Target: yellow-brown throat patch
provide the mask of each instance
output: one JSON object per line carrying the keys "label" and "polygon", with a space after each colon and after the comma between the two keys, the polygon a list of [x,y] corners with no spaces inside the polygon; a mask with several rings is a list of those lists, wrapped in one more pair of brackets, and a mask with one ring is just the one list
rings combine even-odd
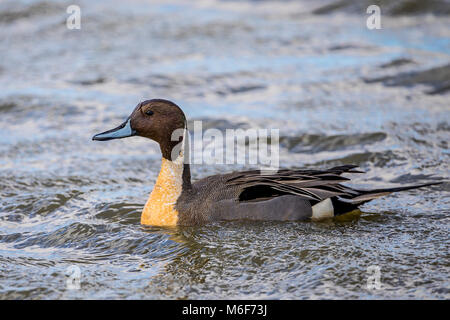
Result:
{"label": "yellow-brown throat patch", "polygon": [[162,162],[161,169],[152,192],[150,194],[141,216],[141,224],[145,225],[162,226],[175,226],[178,221],[178,213],[175,209],[176,202],[181,193],[182,189],[183,160],[179,161],[182,156],[179,156],[176,161],[172,161],[162,158]]}
{"label": "yellow-brown throat patch", "polygon": [[141,224],[145,225],[162,226],[176,226],[178,221],[178,213],[175,207],[175,205],[182,191],[183,181],[184,159],[185,138],[187,135],[187,130],[185,127],[183,134],[183,140],[181,148],[177,157],[174,161],[169,160],[163,157],[160,172],[153,189],[149,196],[141,216]]}

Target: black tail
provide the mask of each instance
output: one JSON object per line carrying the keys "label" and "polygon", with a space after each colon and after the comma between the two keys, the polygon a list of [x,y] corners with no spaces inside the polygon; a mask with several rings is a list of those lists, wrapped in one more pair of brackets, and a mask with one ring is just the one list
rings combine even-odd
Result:
{"label": "black tail", "polygon": [[358,190],[354,189],[359,193],[355,197],[349,198],[336,197],[332,199],[335,215],[340,215],[351,211],[357,209],[361,205],[367,202],[372,200],[389,194],[393,192],[396,192],[414,189],[428,186],[441,184],[444,182],[435,182],[431,183],[401,187],[367,190]]}

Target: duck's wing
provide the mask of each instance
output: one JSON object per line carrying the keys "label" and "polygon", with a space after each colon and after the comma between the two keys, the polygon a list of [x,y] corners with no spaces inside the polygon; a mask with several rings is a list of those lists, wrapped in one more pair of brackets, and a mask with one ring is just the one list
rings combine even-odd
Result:
{"label": "duck's wing", "polygon": [[235,174],[226,181],[227,186],[240,188],[239,197],[239,201],[260,201],[284,195],[294,195],[306,200],[310,200],[313,204],[321,201],[325,199],[338,196],[346,198],[353,198],[360,195],[359,191],[353,189],[342,185],[339,183],[351,180],[340,175],[344,173],[363,173],[354,169],[358,166],[352,165],[344,165],[325,170],[298,170],[284,169],[272,174],[264,174],[259,170],[240,172]]}
{"label": "duck's wing", "polygon": [[342,176],[343,173],[364,173],[354,169],[358,166],[352,165],[344,165],[322,171],[318,170],[291,170],[287,169],[281,170],[274,174],[263,174],[257,170],[238,173],[228,179],[226,183],[231,187],[238,188],[238,200],[242,202],[255,201],[260,201],[284,195],[293,195],[309,201],[312,206],[331,197],[336,215],[353,210],[363,203],[394,192],[402,191],[440,184],[443,181],[391,188],[364,190],[356,189],[339,184],[351,180]]}

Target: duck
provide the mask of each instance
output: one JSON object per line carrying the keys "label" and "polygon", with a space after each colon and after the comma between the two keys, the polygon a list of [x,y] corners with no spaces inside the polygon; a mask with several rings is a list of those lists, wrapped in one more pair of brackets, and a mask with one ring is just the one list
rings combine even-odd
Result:
{"label": "duck", "polygon": [[[151,99],[139,103],[125,121],[116,128],[94,135],[92,139],[96,141],[104,141],[138,136],[153,140],[159,144],[162,156],[160,172],[141,214],[141,225],[167,227],[202,225],[217,221],[247,220],[256,221],[321,221],[354,211],[364,203],[391,193],[434,185],[443,182],[436,182],[391,188],[363,190],[347,186],[341,183],[350,181],[342,174],[363,172],[356,169],[357,165],[342,165],[323,170],[280,169],[276,172],[264,172],[260,170],[251,170],[212,175],[192,182],[189,162],[185,161],[189,149],[187,135],[187,119],[181,108],[173,102],[163,99]],[[174,138],[173,132],[181,132]]]}

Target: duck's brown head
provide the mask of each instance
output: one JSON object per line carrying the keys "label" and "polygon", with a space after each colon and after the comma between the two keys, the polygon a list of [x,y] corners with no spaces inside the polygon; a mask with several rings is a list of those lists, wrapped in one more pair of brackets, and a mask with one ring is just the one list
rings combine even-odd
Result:
{"label": "duck's brown head", "polygon": [[186,128],[186,118],[182,110],[174,103],[170,101],[161,99],[154,99],[144,101],[138,104],[126,121],[119,126],[115,128],[96,135],[92,138],[93,140],[104,141],[115,139],[119,139],[137,135],[151,139],[159,143],[163,157],[171,161],[171,157],[172,149],[183,140],[183,136],[179,133]]}

